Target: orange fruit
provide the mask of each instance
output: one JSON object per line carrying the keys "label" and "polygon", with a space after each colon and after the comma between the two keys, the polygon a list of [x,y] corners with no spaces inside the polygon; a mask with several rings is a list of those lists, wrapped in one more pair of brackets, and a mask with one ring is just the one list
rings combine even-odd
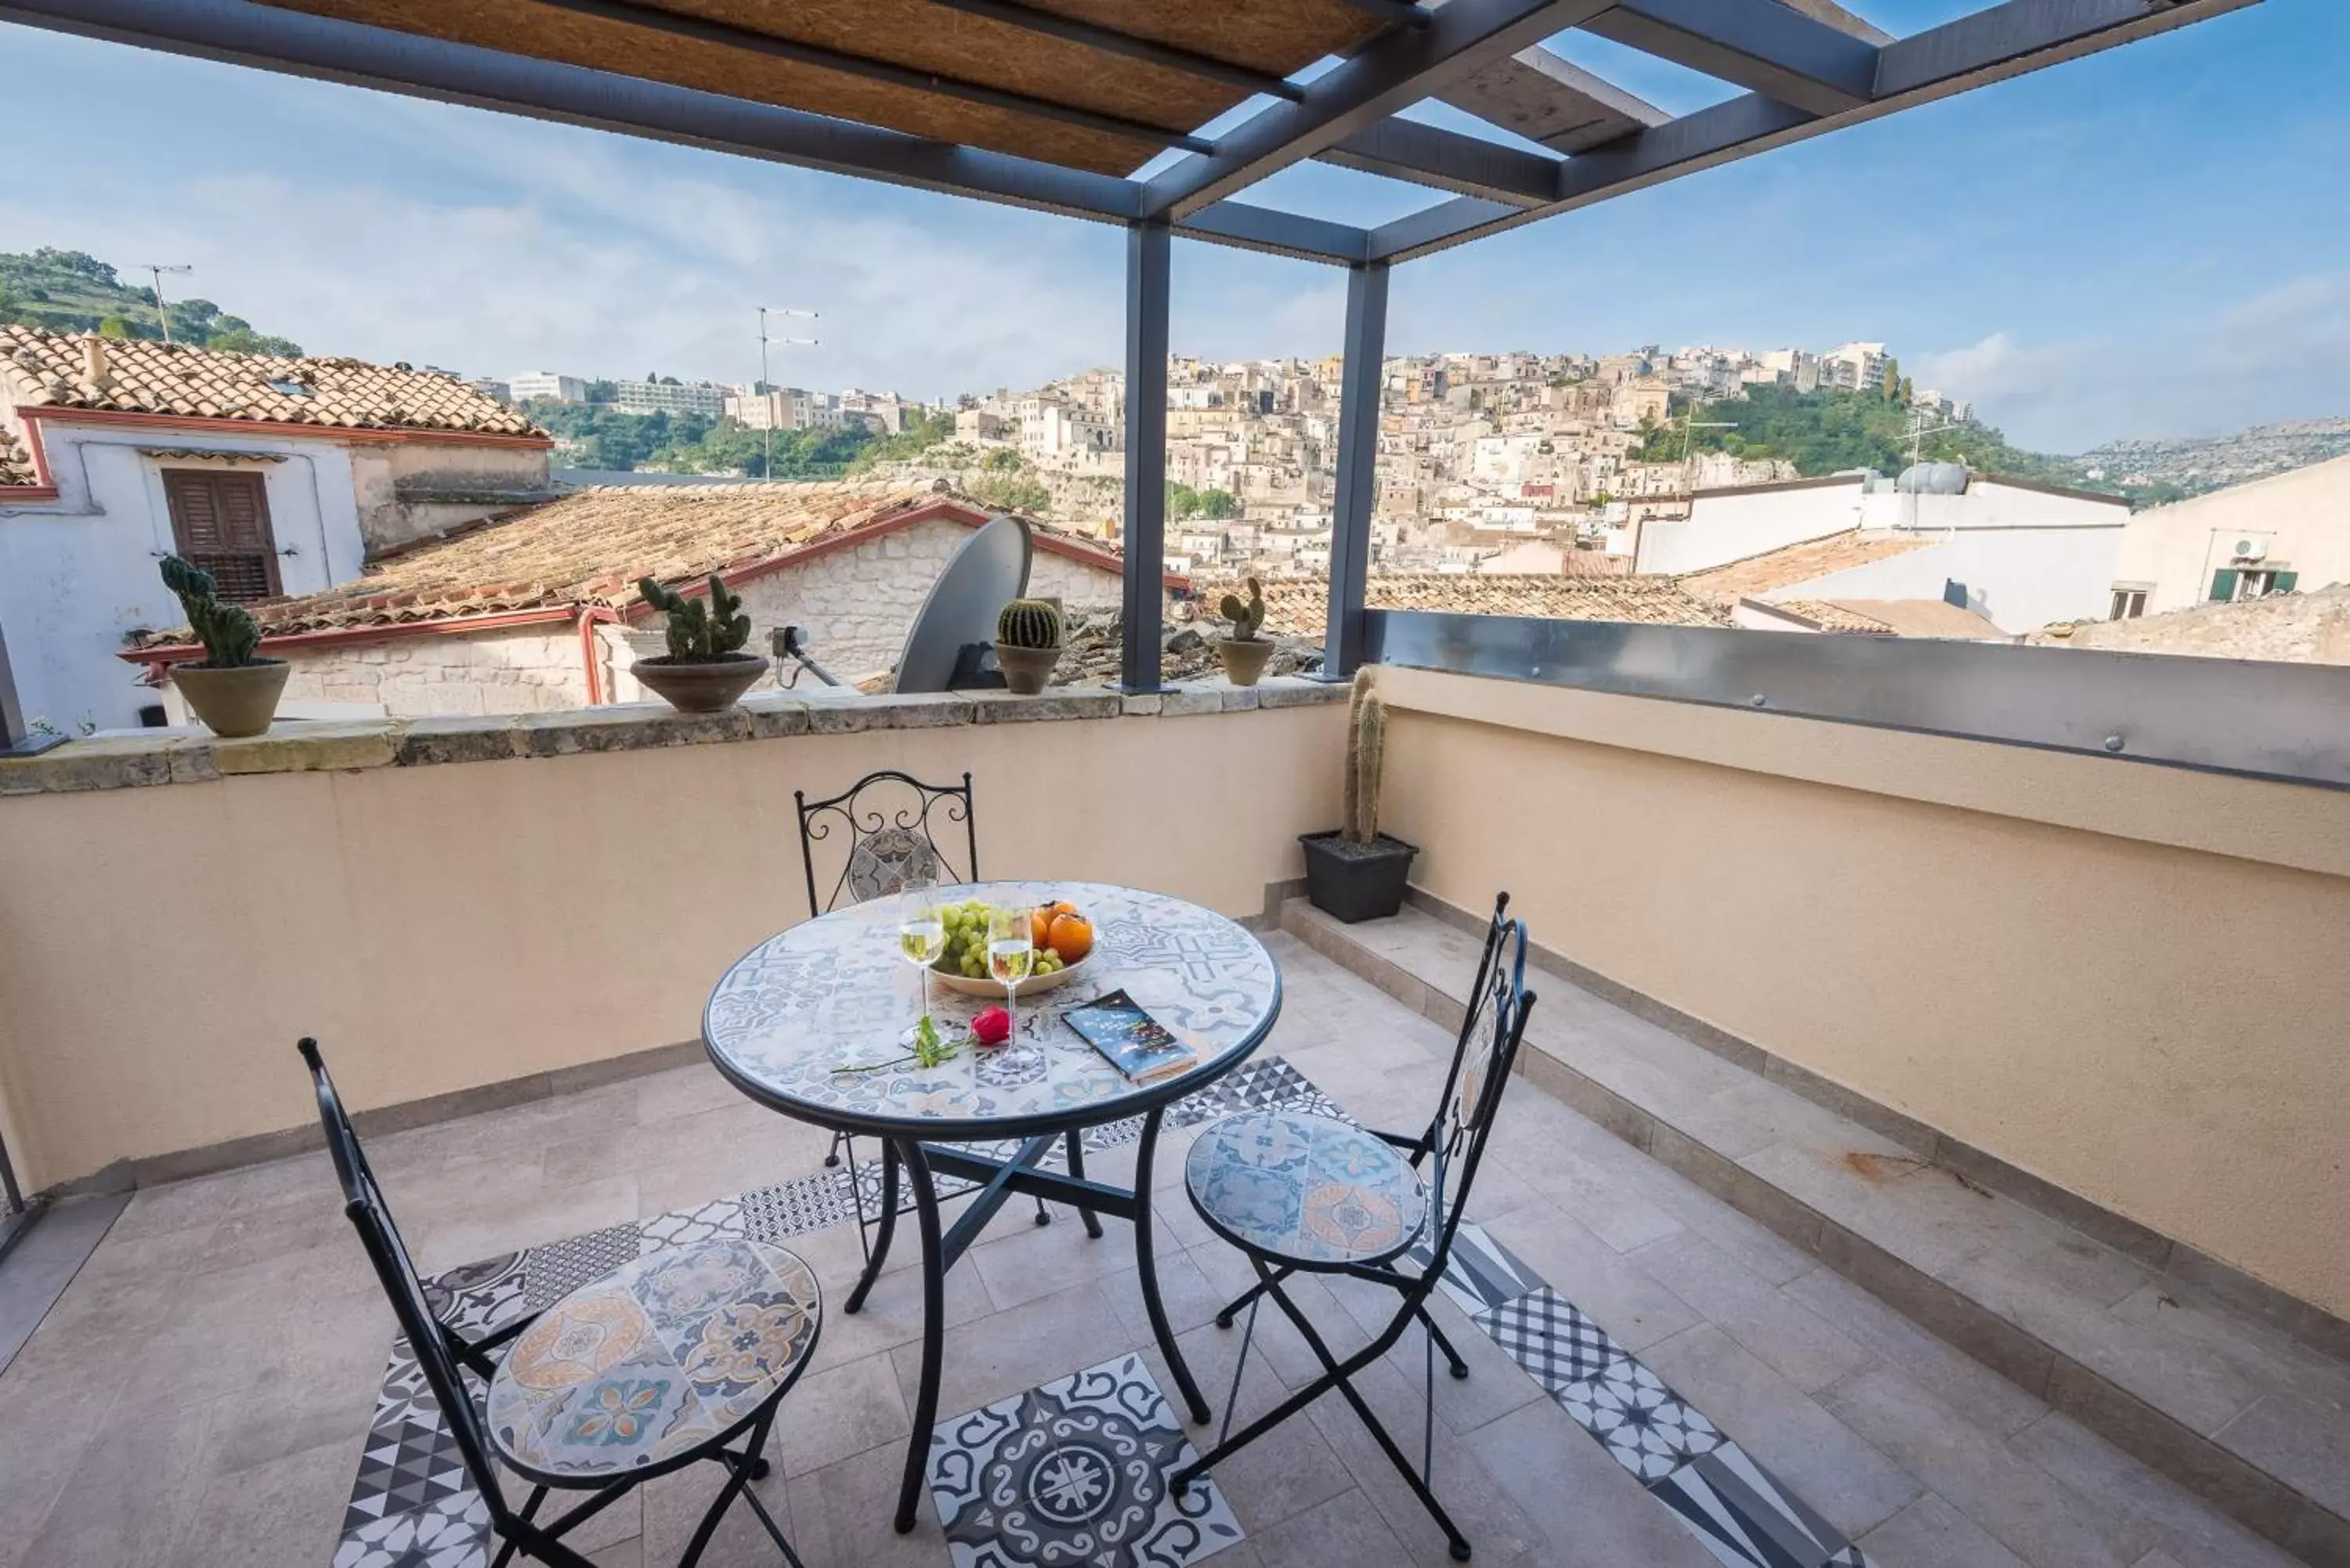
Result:
{"label": "orange fruit", "polygon": [[1067,964],[1075,964],[1085,959],[1090,951],[1094,941],[1094,930],[1090,921],[1072,910],[1054,915],[1049,926],[1047,945]]}
{"label": "orange fruit", "polygon": [[1052,904],[1038,906],[1031,914],[1031,939],[1033,947],[1040,950],[1049,946],[1049,929],[1056,909]]}

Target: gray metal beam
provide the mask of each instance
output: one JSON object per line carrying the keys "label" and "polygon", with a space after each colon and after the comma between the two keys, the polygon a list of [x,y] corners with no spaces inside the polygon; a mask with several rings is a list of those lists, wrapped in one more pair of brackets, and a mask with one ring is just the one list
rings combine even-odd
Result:
{"label": "gray metal beam", "polygon": [[1374,258],[1407,261],[1694,172],[2259,3],[2251,0],[2007,0],[1983,12],[1897,41],[1880,49],[1874,99],[1840,114],[1815,116],[1758,93],[1741,97],[1648,130],[1567,161],[1558,200],[1544,207],[1510,211],[1477,198],[1459,197],[1378,227],[1370,237]]}
{"label": "gray metal beam", "polygon": [[[1141,186],[1133,181],[977,150],[775,106],[238,0],[0,0],[0,20],[166,52],[623,134],[1081,218],[1123,223],[1138,215]],[[1364,258],[1368,235],[1359,228],[1254,208],[1229,213],[1211,207],[1176,225],[1180,233],[1234,246],[1328,262],[1351,263]]]}
{"label": "gray metal beam", "polygon": [[1367,658],[1380,663],[2060,751],[2124,765],[2155,763],[2350,790],[2350,669],[2152,654],[1877,636],[1777,634],[1741,629],[1374,609],[1367,613]]}
{"label": "gray metal beam", "polygon": [[1524,206],[1541,204],[1555,199],[1563,161],[1413,120],[1392,118],[1351,134],[1317,156],[1321,161],[1453,192]]}
{"label": "gray metal beam", "polygon": [[1873,95],[1878,50],[1875,46],[1773,0],[1623,0],[1583,25],[1583,30],[1822,115],[1838,113],[1866,102]]}
{"label": "gray metal beam", "polygon": [[1125,425],[1121,688],[1130,693],[1161,691],[1168,358],[1171,283],[1170,230],[1164,223],[1144,221],[1129,225],[1126,282]]}
{"label": "gray metal beam", "polygon": [[1571,155],[1671,119],[1668,113],[1537,45],[1523,50],[1438,92],[1441,102],[1557,151]]}
{"label": "gray metal beam", "polygon": [[1382,397],[1384,347],[1389,267],[1374,261],[1350,269],[1345,331],[1340,416],[1323,672],[1325,680],[1348,679],[1363,659],[1367,581],[1377,489],[1376,462]]}
{"label": "gray metal beam", "polygon": [[1423,26],[1396,28],[1308,85],[1303,102],[1273,104],[1219,139],[1214,152],[1192,157],[1144,182],[1143,214],[1180,219],[1291,165],[1312,157],[1489,65],[1605,11],[1615,0],[1451,0]]}
{"label": "gray metal beam", "polygon": [[1187,49],[1012,0],[931,0],[932,4],[1054,37],[1269,96],[1295,100],[1303,98],[1303,88],[1273,73],[1256,70]]}

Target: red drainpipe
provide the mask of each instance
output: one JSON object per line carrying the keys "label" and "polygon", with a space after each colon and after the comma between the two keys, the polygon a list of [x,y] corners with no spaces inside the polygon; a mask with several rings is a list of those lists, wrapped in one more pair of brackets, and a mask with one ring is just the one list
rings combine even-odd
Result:
{"label": "red drainpipe", "polygon": [[607,607],[582,606],[578,611],[577,625],[588,705],[602,705],[605,701],[594,628],[599,621],[619,624],[621,618],[616,611]]}

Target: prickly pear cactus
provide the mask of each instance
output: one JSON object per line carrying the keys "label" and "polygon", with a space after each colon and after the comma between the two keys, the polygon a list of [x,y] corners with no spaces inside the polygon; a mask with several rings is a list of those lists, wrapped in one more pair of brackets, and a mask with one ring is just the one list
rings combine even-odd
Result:
{"label": "prickly pear cactus", "polygon": [[708,597],[689,598],[648,576],[638,582],[642,601],[667,616],[666,637],[669,657],[682,661],[711,662],[743,648],[752,632],[749,618],[741,611],[741,597],[729,589],[716,573],[707,578]]}
{"label": "prickly pear cactus", "polygon": [[1228,593],[1222,597],[1219,607],[1221,616],[1232,624],[1233,640],[1245,641],[1256,639],[1265,618],[1266,609],[1259,580],[1253,576],[1245,580],[1250,596],[1244,602],[1236,595]]}

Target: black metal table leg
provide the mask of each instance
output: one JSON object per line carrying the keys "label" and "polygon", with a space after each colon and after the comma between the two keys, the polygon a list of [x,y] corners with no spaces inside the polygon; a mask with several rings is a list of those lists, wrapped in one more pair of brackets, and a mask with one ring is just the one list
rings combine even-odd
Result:
{"label": "black metal table leg", "polygon": [[898,1533],[906,1534],[913,1530],[926,1476],[932,1429],[936,1422],[943,1346],[945,1264],[935,1184],[919,1142],[908,1138],[900,1147],[900,1157],[913,1191],[922,1257],[924,1317],[920,1371],[895,1525]]}
{"label": "black metal table leg", "polygon": [[[1083,1135],[1080,1129],[1072,1128],[1064,1136],[1068,1175],[1078,1180],[1086,1179],[1083,1157]],[[1095,1240],[1101,1239],[1103,1232],[1099,1219],[1090,1208],[1080,1208],[1080,1214],[1088,1237]]]}
{"label": "black metal table leg", "polygon": [[[883,1268],[894,1232],[899,1206],[898,1170],[899,1157],[896,1140],[884,1140],[881,1210],[878,1221],[878,1232],[868,1251],[863,1273],[844,1304],[844,1313],[852,1315],[860,1310]],[[863,1221],[860,1209],[858,1222],[862,1237]],[[850,1179],[855,1180],[855,1172],[852,1167]]]}
{"label": "black metal table leg", "polygon": [[1211,1418],[1211,1412],[1178,1347],[1161,1300],[1157,1279],[1152,1231],[1152,1163],[1163,1110],[1155,1107],[1146,1115],[1140,1137],[1134,1179],[1135,1210],[1134,1220],[1139,1287],[1158,1345],[1177,1383],[1193,1424],[1204,1425]]}

